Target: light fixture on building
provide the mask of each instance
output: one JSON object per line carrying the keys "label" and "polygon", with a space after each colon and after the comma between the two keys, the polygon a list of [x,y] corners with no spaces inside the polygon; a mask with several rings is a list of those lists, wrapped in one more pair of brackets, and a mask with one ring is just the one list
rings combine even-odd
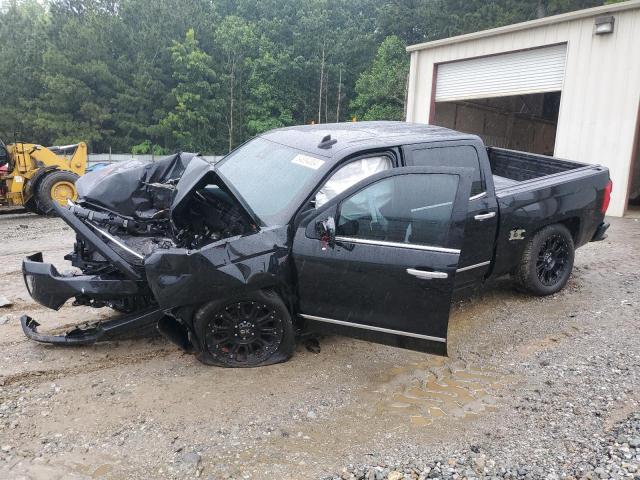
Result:
{"label": "light fixture on building", "polygon": [[601,16],[595,18],[595,32],[594,30],[595,35],[600,35],[609,34],[613,33],[614,29],[615,18],[612,16]]}

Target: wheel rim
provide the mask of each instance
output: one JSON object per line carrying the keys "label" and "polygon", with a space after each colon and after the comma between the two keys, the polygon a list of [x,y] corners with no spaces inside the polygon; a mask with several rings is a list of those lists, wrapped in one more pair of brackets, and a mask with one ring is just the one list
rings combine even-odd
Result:
{"label": "wheel rim", "polygon": [[69,181],[58,181],[52,186],[51,191],[51,195],[52,199],[62,206],[66,205],[68,199],[75,201],[77,197],[77,193],[75,187],[73,183]]}
{"label": "wheel rim", "polygon": [[566,240],[563,236],[555,234],[549,237],[545,240],[539,252],[536,264],[536,270],[538,278],[543,285],[548,286],[552,286],[557,284],[563,276],[567,268],[569,261],[569,247]]}
{"label": "wheel rim", "polygon": [[279,348],[284,332],[282,319],[274,309],[262,303],[253,301],[240,301],[227,305],[217,312],[209,322],[206,329],[205,341],[207,350],[213,357],[226,362],[241,364],[256,364],[265,360]]}

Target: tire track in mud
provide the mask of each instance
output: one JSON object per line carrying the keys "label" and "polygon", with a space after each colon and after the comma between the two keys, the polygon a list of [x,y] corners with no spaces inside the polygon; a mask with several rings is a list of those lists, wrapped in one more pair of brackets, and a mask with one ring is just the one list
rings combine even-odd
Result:
{"label": "tire track in mud", "polygon": [[37,370],[2,376],[0,376],[0,386],[6,387],[11,386],[18,386],[30,383],[42,383],[64,376],[74,376],[122,366],[129,366],[138,364],[153,359],[164,358],[176,353],[176,349],[161,347],[150,351],[125,355],[119,354],[103,359],[99,359],[94,363],[75,365],[66,368]]}

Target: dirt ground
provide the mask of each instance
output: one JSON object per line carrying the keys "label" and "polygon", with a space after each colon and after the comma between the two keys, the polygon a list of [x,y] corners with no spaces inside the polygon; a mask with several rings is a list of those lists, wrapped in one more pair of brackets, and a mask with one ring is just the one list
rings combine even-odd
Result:
{"label": "dirt ground", "polygon": [[61,221],[28,214],[0,215],[0,294],[14,303],[0,312],[0,478],[66,479],[95,478],[326,478],[351,465],[402,463],[404,458],[431,460],[471,449],[516,466],[528,461],[545,471],[569,471],[576,464],[574,446],[592,441],[631,413],[640,411],[640,220],[612,218],[609,239],[578,249],[574,274],[567,288],[552,297],[536,298],[515,292],[508,281],[498,281],[473,297],[456,302],[451,317],[447,359],[339,337],[321,338],[321,353],[311,353],[301,345],[290,362],[274,366],[243,370],[206,367],[160,337],[141,338],[80,348],[44,346],[25,339],[18,319],[24,312],[38,320],[45,330],[110,316],[108,309],[64,306],[59,312],[49,311],[30,300],[19,269],[23,255],[38,251],[64,271],[63,255],[72,249],[73,233]]}

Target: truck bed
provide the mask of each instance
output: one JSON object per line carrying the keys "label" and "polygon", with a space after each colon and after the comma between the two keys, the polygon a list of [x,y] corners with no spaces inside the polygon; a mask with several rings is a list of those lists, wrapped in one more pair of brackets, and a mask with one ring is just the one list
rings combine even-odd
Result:
{"label": "truck bed", "polygon": [[504,190],[546,177],[558,175],[569,171],[588,167],[587,164],[560,159],[553,157],[493,147],[487,147],[487,153],[494,181],[495,190],[498,195]]}
{"label": "truck bed", "polygon": [[487,147],[487,153],[500,212],[499,231],[496,246],[494,275],[508,273],[519,260],[526,242],[522,241],[546,225],[561,223],[569,229],[573,236],[575,246],[578,247],[590,241],[605,216],[601,210],[605,187],[609,179],[608,171],[605,167],[564,160],[553,157],[493,147]]}

